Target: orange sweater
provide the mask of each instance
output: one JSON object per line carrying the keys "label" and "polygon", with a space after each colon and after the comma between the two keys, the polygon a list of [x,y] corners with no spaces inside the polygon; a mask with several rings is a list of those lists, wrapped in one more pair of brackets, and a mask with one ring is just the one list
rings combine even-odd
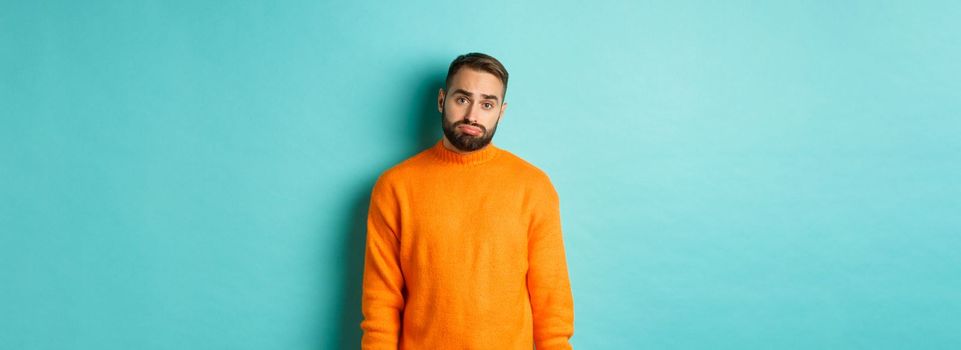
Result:
{"label": "orange sweater", "polygon": [[369,207],[362,303],[362,350],[382,349],[431,350],[454,349],[530,350],[535,343],[538,350],[570,349],[569,339],[573,333],[573,304],[562,238],[558,195],[544,172],[513,154],[491,144],[466,156],[446,149],[441,140],[432,147],[411,157],[382,173],[373,188]]}

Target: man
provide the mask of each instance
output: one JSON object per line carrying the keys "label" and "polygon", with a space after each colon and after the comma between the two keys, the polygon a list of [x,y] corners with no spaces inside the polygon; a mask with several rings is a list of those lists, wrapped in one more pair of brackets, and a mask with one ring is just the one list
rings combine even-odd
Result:
{"label": "man", "polygon": [[569,339],[573,333],[573,304],[562,238],[558,196],[548,176],[533,165],[490,143],[507,106],[504,100],[509,73],[498,60],[485,54],[471,53],[457,57],[449,67],[445,88],[439,90],[437,103],[444,135],[435,145],[407,159],[382,173],[372,189],[368,220],[362,304],[363,349],[419,350],[452,349],[531,350],[570,349]]}

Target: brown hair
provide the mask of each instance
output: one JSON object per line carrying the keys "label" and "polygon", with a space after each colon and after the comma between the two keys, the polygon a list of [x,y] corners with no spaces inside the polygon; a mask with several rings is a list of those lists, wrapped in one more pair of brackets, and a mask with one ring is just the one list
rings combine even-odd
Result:
{"label": "brown hair", "polygon": [[494,57],[481,53],[473,52],[459,56],[451,62],[446,79],[445,85],[445,89],[449,88],[452,77],[464,66],[477,70],[483,71],[491,74],[498,78],[503,83],[504,89],[503,95],[506,95],[507,85],[509,76],[505,67]]}

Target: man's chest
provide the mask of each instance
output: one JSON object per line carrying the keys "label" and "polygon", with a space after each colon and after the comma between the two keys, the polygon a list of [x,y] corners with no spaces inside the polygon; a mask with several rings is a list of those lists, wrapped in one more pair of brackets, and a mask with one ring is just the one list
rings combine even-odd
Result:
{"label": "man's chest", "polygon": [[499,188],[487,190],[477,189],[468,190],[438,187],[417,194],[418,200],[410,200],[407,208],[401,208],[404,213],[401,229],[401,237],[402,245],[417,251],[428,251],[436,253],[473,254],[486,251],[497,252],[526,252],[527,242],[531,211],[523,188],[509,189]]}

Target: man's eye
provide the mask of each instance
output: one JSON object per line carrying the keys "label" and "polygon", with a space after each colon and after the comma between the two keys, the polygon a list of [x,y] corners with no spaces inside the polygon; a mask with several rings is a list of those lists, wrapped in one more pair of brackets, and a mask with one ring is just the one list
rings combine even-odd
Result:
{"label": "man's eye", "polygon": [[484,106],[487,109],[491,109],[493,106],[493,104],[489,103],[485,103]]}
{"label": "man's eye", "polygon": [[462,104],[466,102],[466,98],[462,97],[460,97],[456,99],[457,102]]}

